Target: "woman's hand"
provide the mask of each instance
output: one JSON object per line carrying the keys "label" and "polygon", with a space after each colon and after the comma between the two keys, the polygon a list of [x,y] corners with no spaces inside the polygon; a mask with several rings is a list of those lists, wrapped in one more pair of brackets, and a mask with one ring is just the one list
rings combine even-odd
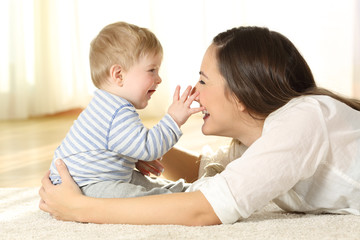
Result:
{"label": "woman's hand", "polygon": [[151,161],[144,161],[140,160],[136,163],[136,167],[143,175],[147,175],[148,177],[151,173],[152,174],[156,176],[160,176],[163,171],[164,171],[164,167],[159,160],[161,159],[157,160]]}
{"label": "woman's hand", "polygon": [[39,205],[39,208],[59,220],[72,221],[78,221],[76,212],[80,209],[82,203],[82,199],[84,196],[79,188],[70,175],[67,168],[65,164],[62,160],[58,159],[56,162],[56,167],[59,173],[62,180],[62,183],[58,185],[53,185],[49,178],[50,171],[43,177],[42,182],[42,186],[39,191],[39,194],[41,198]]}

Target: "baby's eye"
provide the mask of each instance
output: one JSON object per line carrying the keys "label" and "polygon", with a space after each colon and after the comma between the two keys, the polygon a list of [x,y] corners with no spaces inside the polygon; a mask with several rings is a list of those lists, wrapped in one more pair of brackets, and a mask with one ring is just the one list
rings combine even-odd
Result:
{"label": "baby's eye", "polygon": [[157,70],[155,69],[151,69],[147,71],[151,72],[155,72]]}

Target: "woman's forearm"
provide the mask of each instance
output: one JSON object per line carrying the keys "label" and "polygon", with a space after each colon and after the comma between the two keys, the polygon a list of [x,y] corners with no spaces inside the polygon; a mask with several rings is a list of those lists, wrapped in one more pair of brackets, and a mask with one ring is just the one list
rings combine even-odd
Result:
{"label": "woman's forearm", "polygon": [[187,193],[178,193],[148,196],[143,197],[115,199],[93,198],[82,195],[81,191],[70,175],[63,161],[57,159],[56,166],[63,182],[58,185],[53,185],[49,179],[50,170],[46,173],[42,180],[42,186],[39,191],[41,199],[39,206],[42,210],[49,213],[57,219],[61,220],[85,222],[100,223],[144,224],[168,224],[191,225],[212,225],[221,223],[210,204],[202,193],[199,191]]}
{"label": "woman's forearm", "polygon": [[167,179],[176,181],[181,178],[185,179],[188,182],[193,182],[198,179],[198,174],[200,163],[200,155],[186,150],[177,148],[178,147],[174,147],[168,151],[163,157],[161,162],[164,167],[163,177]]}
{"label": "woman's forearm", "polygon": [[91,198],[87,197],[83,200],[82,207],[78,209],[76,215],[76,221],[98,223],[141,224],[147,225],[150,224],[171,224],[195,226],[196,225],[212,225],[221,223],[209,203],[201,192],[199,191],[188,193],[180,193],[150,196],[134,198],[116,199],[107,199]]}

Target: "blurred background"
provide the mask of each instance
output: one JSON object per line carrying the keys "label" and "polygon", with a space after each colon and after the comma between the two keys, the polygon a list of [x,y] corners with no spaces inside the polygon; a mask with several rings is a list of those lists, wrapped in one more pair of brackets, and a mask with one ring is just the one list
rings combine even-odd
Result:
{"label": "blurred background", "polygon": [[160,73],[163,81],[148,108],[141,113],[146,117],[157,117],[164,114],[176,85],[180,84],[184,88],[189,84],[194,85],[198,79],[198,73],[203,54],[215,35],[230,28],[242,25],[254,25],[267,27],[285,35],[295,44],[308,62],[319,85],[348,96],[360,97],[360,0],[292,0],[185,0],[179,1],[167,0],[0,0],[0,116],[0,120],[23,119],[31,117],[52,114],[86,106],[94,91],[90,76],[88,56],[90,42],[105,25],[118,21],[124,21],[148,28],[157,35],[164,48],[164,58]]}

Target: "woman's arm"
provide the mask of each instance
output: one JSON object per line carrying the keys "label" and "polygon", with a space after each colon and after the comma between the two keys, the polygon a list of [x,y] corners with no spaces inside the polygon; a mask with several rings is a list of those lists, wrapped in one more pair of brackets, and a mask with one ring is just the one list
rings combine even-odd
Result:
{"label": "woman's arm", "polygon": [[215,214],[211,206],[201,192],[197,191],[198,192],[169,194],[161,195],[156,195],[137,198],[110,199],[88,198],[82,202],[82,208],[73,214],[78,215],[77,220],[82,222],[105,223],[134,224],[141,224],[145,225],[154,224],[170,224],[196,226],[220,224],[221,223]]}
{"label": "woman's arm", "polygon": [[53,185],[48,178],[48,173],[42,180],[42,186],[39,192],[41,199],[39,208],[49,213],[57,219],[61,220],[85,222],[100,223],[144,224],[169,224],[192,225],[212,225],[221,223],[211,206],[204,196],[200,191],[188,193],[181,193],[121,199],[109,199],[93,198],[82,195],[80,190],[70,176],[65,165],[62,161],[57,161],[57,168],[62,179],[62,184],[58,185]]}
{"label": "woman's arm", "polygon": [[153,174],[156,176],[160,176],[162,173],[164,178],[175,181],[181,178],[185,179],[188,182],[193,182],[198,179],[198,175],[200,163],[200,155],[189,151],[173,147],[161,158],[161,161],[158,160],[150,161],[151,162],[139,160],[136,164],[136,168],[144,175],[148,175]]}
{"label": "woman's arm", "polygon": [[185,179],[188,182],[193,182],[198,179],[198,175],[200,163],[200,155],[192,152],[175,147],[171,148],[162,158],[161,162],[164,168],[163,176],[167,179],[175,181],[181,178]]}

